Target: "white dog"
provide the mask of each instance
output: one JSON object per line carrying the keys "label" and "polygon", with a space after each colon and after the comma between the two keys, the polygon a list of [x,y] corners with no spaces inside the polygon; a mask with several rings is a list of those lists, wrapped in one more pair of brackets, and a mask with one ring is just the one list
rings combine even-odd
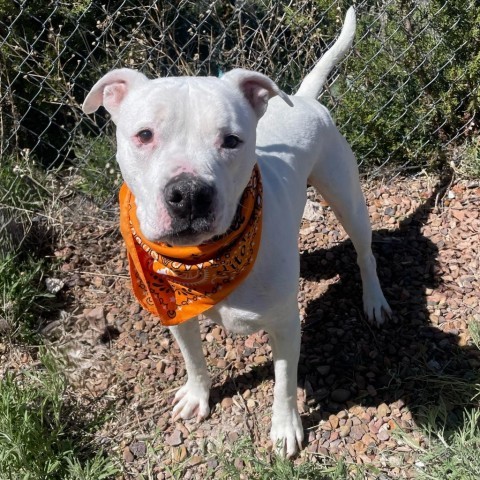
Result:
{"label": "white dog", "polygon": [[[371,230],[367,210],[360,186],[355,158],[349,146],[334,124],[327,109],[316,101],[329,72],[351,47],[355,32],[355,14],[352,8],[348,11],[340,37],[305,79],[294,96],[287,96],[266,75],[237,68],[218,78],[181,77],[150,80],[137,71],[126,69],[113,70],[96,83],[85,100],[83,110],[90,114],[103,105],[110,114],[117,127],[117,158],[125,181],[134,196],[139,228],[148,242],[178,246],[206,245],[225,234],[232,223],[255,165],[259,166],[263,188],[263,215],[261,239],[255,261],[248,275],[228,296],[202,314],[234,333],[250,334],[261,329],[269,333],[274,358],[275,379],[271,439],[288,456],[295,454],[303,441],[302,423],[297,408],[297,371],[301,335],[297,297],[299,273],[298,233],[306,198],[306,183],[313,185],[330,205],[354,244],[362,279],[364,309],[368,318],[380,324],[391,312],[382,292],[376,272],[376,263],[371,250]],[[174,416],[186,419],[196,415],[199,420],[208,416],[210,380],[202,350],[198,319],[194,318],[171,328],[185,358],[188,380],[175,397]]]}

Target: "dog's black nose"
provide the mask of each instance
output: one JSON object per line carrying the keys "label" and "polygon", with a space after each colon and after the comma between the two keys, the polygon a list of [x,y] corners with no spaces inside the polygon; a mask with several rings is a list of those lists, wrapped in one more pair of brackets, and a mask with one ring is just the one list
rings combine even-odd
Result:
{"label": "dog's black nose", "polygon": [[211,213],[211,209],[215,193],[214,187],[191,174],[182,173],[168,182],[164,190],[164,196],[167,208],[172,217],[184,219],[188,221],[206,217]]}

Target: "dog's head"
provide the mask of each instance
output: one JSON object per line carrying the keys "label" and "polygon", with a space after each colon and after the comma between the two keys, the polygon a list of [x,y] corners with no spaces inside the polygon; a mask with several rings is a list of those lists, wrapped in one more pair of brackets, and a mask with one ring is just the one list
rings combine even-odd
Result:
{"label": "dog's head", "polygon": [[261,74],[237,68],[221,77],[179,77],[150,80],[138,71],[127,69],[118,69],[108,73],[95,84],[85,100],[83,107],[84,112],[93,114],[102,104],[111,115],[117,130],[117,159],[125,181],[136,198],[138,219],[144,236],[151,241],[168,243],[174,245],[198,245],[226,232],[233,220],[241,195],[249,180],[256,160],[255,149],[257,121],[264,114],[269,98],[279,94],[288,104],[292,103],[271,79]]}

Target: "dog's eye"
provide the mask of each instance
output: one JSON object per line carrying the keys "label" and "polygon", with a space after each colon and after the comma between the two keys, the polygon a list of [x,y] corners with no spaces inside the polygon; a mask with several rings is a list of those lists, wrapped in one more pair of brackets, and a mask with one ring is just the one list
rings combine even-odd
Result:
{"label": "dog's eye", "polygon": [[143,144],[147,144],[151,142],[153,138],[153,132],[149,129],[142,129],[137,133],[137,137],[140,141]]}
{"label": "dog's eye", "polygon": [[242,142],[239,137],[236,136],[231,134],[224,137],[222,148],[231,149],[235,149]]}

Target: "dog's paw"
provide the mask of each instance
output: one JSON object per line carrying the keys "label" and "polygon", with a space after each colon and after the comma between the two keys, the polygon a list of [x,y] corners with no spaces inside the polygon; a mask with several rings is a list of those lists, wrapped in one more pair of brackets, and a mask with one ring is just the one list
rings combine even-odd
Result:
{"label": "dog's paw", "polygon": [[184,419],[184,420],[196,417],[197,421],[200,421],[208,417],[210,412],[209,403],[209,385],[203,385],[187,381],[187,382],[176,394],[173,401],[175,405],[173,409],[173,419],[176,420],[180,418]]}
{"label": "dog's paw", "polygon": [[378,327],[385,323],[385,321],[391,317],[392,311],[382,292],[381,291],[374,295],[365,295],[363,299],[364,308],[364,312],[369,322],[376,324]]}
{"label": "dog's paw", "polygon": [[302,423],[298,412],[296,408],[294,408],[282,413],[274,414],[272,420],[272,426],[270,436],[277,453],[282,456],[292,457],[301,449],[304,436]]}

